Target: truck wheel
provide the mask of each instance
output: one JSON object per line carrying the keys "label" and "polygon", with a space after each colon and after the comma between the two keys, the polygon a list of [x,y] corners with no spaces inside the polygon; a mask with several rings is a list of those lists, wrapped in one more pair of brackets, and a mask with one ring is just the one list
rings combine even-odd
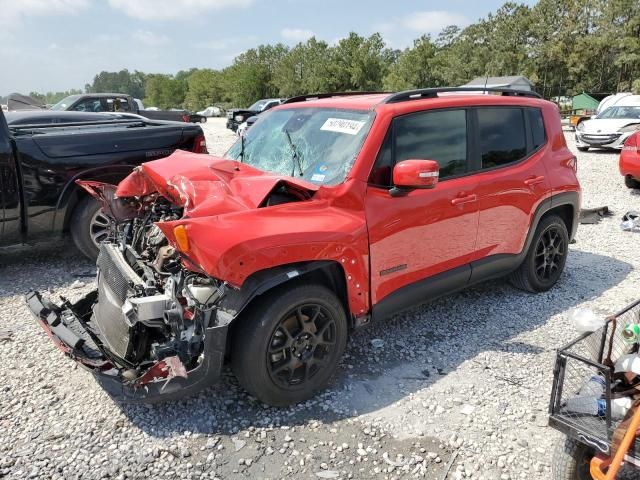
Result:
{"label": "truck wheel", "polygon": [[245,312],[233,334],[232,341],[231,362],[233,371],[241,385],[250,393],[266,404],[274,406],[285,406],[306,400],[324,387],[335,370],[346,346],[347,334],[347,317],[340,301],[332,291],[323,286],[315,284],[299,284],[295,286],[284,285],[266,293]]}
{"label": "truck wheel", "polygon": [[590,462],[594,455],[594,451],[585,445],[569,438],[560,439],[560,441],[555,446],[552,463],[553,480],[593,480],[590,471]]}
{"label": "truck wheel", "polygon": [[567,229],[563,220],[558,215],[549,215],[542,218],[536,229],[532,242],[522,264],[515,272],[511,274],[510,281],[516,288],[533,293],[547,291],[557,282],[564,268],[567,259],[569,239]]}
{"label": "truck wheel", "polygon": [[640,181],[639,181],[628,175],[626,176],[625,177],[625,186],[629,188],[636,189],[640,189]]}
{"label": "truck wheel", "polygon": [[96,260],[99,252],[99,244],[104,240],[108,238],[109,232],[109,219],[104,215],[98,202],[93,197],[84,197],[78,204],[73,212],[71,219],[70,230],[72,238],[78,250],[91,260]]}

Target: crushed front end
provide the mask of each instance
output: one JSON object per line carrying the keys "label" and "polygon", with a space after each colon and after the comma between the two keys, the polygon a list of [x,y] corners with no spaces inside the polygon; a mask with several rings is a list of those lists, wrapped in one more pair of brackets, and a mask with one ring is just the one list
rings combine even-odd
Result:
{"label": "crushed front end", "polygon": [[97,288],[74,304],[62,298],[62,304],[54,304],[37,292],[27,294],[27,304],[46,332],[63,352],[93,373],[103,388],[117,400],[128,402],[146,402],[170,400],[190,395],[216,382],[219,378],[224,358],[228,324],[217,312],[217,306],[226,293],[226,284],[194,269],[186,269],[182,256],[170,245],[157,224],[181,218],[183,210],[156,193],[139,197],[114,200],[113,195],[105,195],[112,185],[82,185],[103,201],[103,210],[114,218],[113,242],[102,244],[97,262]]}

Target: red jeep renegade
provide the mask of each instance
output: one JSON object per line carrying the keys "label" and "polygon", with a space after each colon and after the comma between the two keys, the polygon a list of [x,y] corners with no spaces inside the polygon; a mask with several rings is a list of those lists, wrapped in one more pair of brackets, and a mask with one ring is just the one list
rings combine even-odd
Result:
{"label": "red jeep renegade", "polygon": [[516,287],[532,292],[548,291],[560,278],[578,222],[580,187],[576,177],[576,160],[565,144],[557,107],[532,93],[509,90],[470,91],[450,88],[418,90],[393,94],[330,94],[293,98],[262,116],[222,159],[184,152],[140,166],[118,186],[84,182],[83,186],[102,201],[104,213],[113,219],[111,239],[101,245],[96,290],[75,303],[53,304],[34,291],[27,296],[31,310],[55,343],[71,357],[94,372],[103,388],[122,401],[150,401],[176,398],[204,388],[217,380],[226,357],[239,381],[253,395],[273,406],[304,401],[326,385],[344,352],[349,332],[371,321],[487,279],[508,276]]}

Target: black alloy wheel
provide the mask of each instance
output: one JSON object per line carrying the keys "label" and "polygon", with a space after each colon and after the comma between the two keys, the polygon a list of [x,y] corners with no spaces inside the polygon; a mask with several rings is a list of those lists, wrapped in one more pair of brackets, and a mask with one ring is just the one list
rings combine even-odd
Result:
{"label": "black alloy wheel", "polygon": [[286,406],[309,399],[325,387],[336,370],[346,346],[348,334],[347,310],[334,291],[321,284],[305,282],[301,279],[291,283],[287,283],[266,292],[252,303],[232,327],[230,348],[232,369],[242,387],[263,402],[273,406]]}
{"label": "black alloy wheel", "polygon": [[544,283],[551,282],[555,283],[561,272],[567,252],[567,246],[563,235],[559,227],[555,225],[550,225],[539,238],[535,252],[535,273],[539,280]]}
{"label": "black alloy wheel", "polygon": [[322,368],[326,367],[336,343],[336,325],[335,320],[323,306],[317,304],[309,303],[300,306],[289,312],[282,318],[271,337],[267,354],[267,362],[272,380],[283,388],[298,387],[311,380]]}

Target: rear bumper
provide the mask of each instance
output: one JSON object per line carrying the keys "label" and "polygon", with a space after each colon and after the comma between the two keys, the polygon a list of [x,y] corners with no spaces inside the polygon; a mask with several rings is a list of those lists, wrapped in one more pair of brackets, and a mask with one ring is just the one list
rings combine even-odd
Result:
{"label": "rear bumper", "polygon": [[[163,359],[142,369],[132,376],[126,369],[118,366],[96,336],[88,329],[87,315],[89,311],[84,311],[88,305],[86,297],[74,304],[66,303],[62,306],[55,305],[42,297],[39,292],[30,292],[26,297],[27,304],[35,318],[56,346],[67,356],[92,373],[102,388],[115,400],[127,403],[150,403],[175,400],[192,395],[216,383],[220,378],[226,346],[227,326],[206,328],[204,349],[197,365],[186,372],[186,376],[171,376],[171,370]],[[169,369],[169,376],[165,375]]]}

